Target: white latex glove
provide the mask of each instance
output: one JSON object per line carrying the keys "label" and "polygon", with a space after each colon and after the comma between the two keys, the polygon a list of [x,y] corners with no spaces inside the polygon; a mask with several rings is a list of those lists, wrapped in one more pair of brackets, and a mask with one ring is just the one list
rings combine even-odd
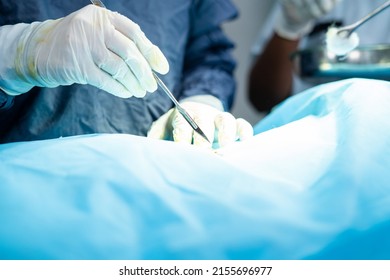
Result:
{"label": "white latex glove", "polygon": [[159,139],[172,139],[176,142],[181,142],[195,145],[200,147],[209,148],[216,148],[225,146],[237,140],[243,141],[253,136],[253,127],[245,120],[240,118],[236,119],[232,114],[223,111],[222,103],[215,97],[207,95],[203,95],[186,99],[180,103],[182,106],[191,116],[212,143],[208,143],[204,138],[194,131],[181,114],[174,108],[170,110],[153,123],[148,133],[148,137]]}
{"label": "white latex glove", "polygon": [[281,8],[276,19],[275,32],[282,37],[291,40],[296,40],[308,34],[312,29],[316,20],[322,17],[332,10],[341,0],[280,0],[281,4]]}
{"label": "white latex glove", "polygon": [[133,96],[144,97],[147,91],[152,92],[157,89],[157,84],[152,75],[152,69],[163,74],[167,73],[169,69],[168,62],[160,50],[149,41],[138,25],[120,14],[93,5],[89,5],[63,18],[28,24],[19,24],[0,27],[0,55],[1,59],[0,68],[0,88],[10,95],[18,95],[26,92],[34,86],[47,87],[54,87],[76,83],[93,85],[114,95],[125,98]]}

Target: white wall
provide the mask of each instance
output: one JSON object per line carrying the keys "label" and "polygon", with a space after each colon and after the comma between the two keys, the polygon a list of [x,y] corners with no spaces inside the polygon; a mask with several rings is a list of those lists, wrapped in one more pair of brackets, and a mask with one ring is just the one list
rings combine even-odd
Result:
{"label": "white wall", "polygon": [[247,81],[252,58],[251,57],[251,48],[256,38],[260,28],[272,2],[267,0],[231,0],[235,4],[239,11],[239,18],[224,25],[224,29],[229,38],[235,42],[236,46],[234,53],[233,53],[238,63],[235,75],[237,83],[237,93],[233,109],[233,113],[236,117],[240,117],[244,118],[253,124],[256,124],[263,116],[252,107],[247,97]]}

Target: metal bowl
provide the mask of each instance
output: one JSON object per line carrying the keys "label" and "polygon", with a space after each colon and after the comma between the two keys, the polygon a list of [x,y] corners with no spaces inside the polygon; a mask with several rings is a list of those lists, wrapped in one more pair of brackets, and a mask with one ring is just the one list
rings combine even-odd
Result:
{"label": "metal bowl", "polygon": [[347,78],[370,78],[386,80],[390,80],[390,45],[384,44],[379,45],[374,45],[360,46],[343,57],[337,56],[327,51],[325,47],[321,47],[301,50],[293,53],[291,57],[295,70],[303,79],[318,82],[324,82]]}

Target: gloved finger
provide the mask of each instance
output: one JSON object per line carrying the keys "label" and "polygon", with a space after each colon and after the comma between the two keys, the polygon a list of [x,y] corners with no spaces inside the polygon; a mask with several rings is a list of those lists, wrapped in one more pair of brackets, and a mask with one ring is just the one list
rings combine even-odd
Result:
{"label": "gloved finger", "polygon": [[217,140],[220,148],[236,141],[236,137],[237,131],[236,120],[235,118],[232,114],[225,112],[218,114],[215,119],[215,124],[217,131]]}
{"label": "gloved finger", "polygon": [[193,145],[198,147],[207,148],[211,149],[212,148],[213,140],[214,140],[215,128],[214,119],[210,119],[210,117],[206,117],[201,115],[194,115],[193,118],[210,142],[209,142],[196,132],[194,132],[193,139]]}
{"label": "gloved finger", "polygon": [[136,97],[143,97],[146,95],[146,91],[141,87],[138,81],[128,66],[120,57],[108,50],[95,55],[94,60],[98,67],[106,72],[112,76],[112,78],[116,80],[126,87],[128,91],[132,93]]}
{"label": "gloved finger", "polygon": [[149,65],[133,41],[126,37],[118,31],[114,31],[113,36],[108,36],[106,42],[107,48],[114,52],[124,60],[131,70],[138,81],[141,87],[145,90],[150,92],[154,92],[157,88],[157,84],[152,74],[152,71]]}
{"label": "gloved finger", "polygon": [[334,0],[316,0],[318,4],[318,6],[321,10],[321,15],[325,15],[326,14],[334,8],[336,1]]}
{"label": "gloved finger", "polygon": [[153,70],[162,74],[166,74],[169,70],[169,66],[168,62],[166,58],[159,49],[159,48],[152,44],[142,31],[138,25],[129,19],[117,13],[111,12],[111,21],[117,30],[126,36],[131,40],[134,41],[137,46],[150,65]]}
{"label": "gloved finger", "polygon": [[180,113],[175,108],[175,113],[171,123],[172,125],[172,131],[173,141],[178,142],[192,144],[193,136],[193,131],[192,127],[191,127]]}
{"label": "gloved finger", "polygon": [[323,14],[325,14],[329,12],[335,5],[335,0],[322,0],[318,1],[320,2],[319,4],[321,9],[322,9]]}
{"label": "gloved finger", "polygon": [[164,140],[169,138],[168,133],[168,131],[171,131],[172,127],[171,121],[172,117],[172,113],[174,109],[170,109],[167,113],[164,114],[160,117],[154,122],[153,123],[147,134],[147,138],[148,137],[156,139]]}
{"label": "gloved finger", "polygon": [[115,96],[117,96],[123,98],[127,98],[132,97],[132,93],[122,84],[116,80],[109,74],[102,70],[96,66],[95,68],[91,68],[88,70],[90,74],[87,83],[91,85],[101,89]]}
{"label": "gloved finger", "polygon": [[338,5],[341,0],[323,0],[324,4],[323,2],[323,8],[325,11],[325,13],[329,13],[332,9],[334,9],[336,5]]}
{"label": "gloved finger", "polygon": [[152,69],[161,74],[165,74],[168,73],[169,69],[169,64],[166,58],[163,54],[161,50],[155,45],[154,45],[145,37],[143,33],[139,33],[143,35],[144,36],[139,36],[139,34],[135,34],[138,36],[135,36],[134,41],[148,62]]}
{"label": "gloved finger", "polygon": [[304,9],[308,11],[308,12],[311,17],[316,19],[322,16],[324,13],[321,9],[320,4],[321,0],[305,0],[304,7]]}
{"label": "gloved finger", "polygon": [[252,137],[253,137],[254,133],[252,125],[247,121],[245,119],[239,118],[236,120],[237,132],[237,139],[244,141]]}

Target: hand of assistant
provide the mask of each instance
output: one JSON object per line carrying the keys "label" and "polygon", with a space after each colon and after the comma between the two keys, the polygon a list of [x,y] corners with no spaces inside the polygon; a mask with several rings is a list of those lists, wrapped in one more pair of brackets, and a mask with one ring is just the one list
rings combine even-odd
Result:
{"label": "hand of assistant", "polygon": [[167,60],[158,47],[152,44],[137,24],[124,16],[112,11],[92,5],[89,5],[63,18],[28,24],[21,24],[1,30],[1,32],[15,31],[13,36],[11,32],[6,36],[15,42],[13,51],[9,51],[12,57],[8,58],[8,70],[1,76],[7,81],[0,85],[8,94],[16,95],[26,92],[34,86],[47,87],[55,87],[61,85],[69,85],[75,83],[92,85],[116,96],[124,98],[133,96],[142,97],[148,92],[153,92],[158,88],[151,70],[164,74],[170,69]]}
{"label": "hand of assistant", "polygon": [[[232,114],[222,111],[222,103],[218,106],[214,106],[190,100],[181,102],[182,107],[187,111],[212,143],[208,143],[204,138],[195,132],[178,111],[174,108],[170,110],[153,123],[151,128],[148,133],[148,137],[159,139],[172,139],[176,142],[180,142],[190,144],[201,147],[210,148],[220,148],[238,140],[243,141],[253,136],[253,128],[247,121],[241,118],[235,118]],[[206,99],[214,98],[213,104],[217,99],[211,96],[206,96]]]}
{"label": "hand of assistant", "polygon": [[297,39],[305,35],[310,32],[314,24],[314,21],[324,16],[334,8],[341,0],[280,0],[281,4],[281,8],[276,20],[276,25],[275,30],[279,36],[288,39]]}

